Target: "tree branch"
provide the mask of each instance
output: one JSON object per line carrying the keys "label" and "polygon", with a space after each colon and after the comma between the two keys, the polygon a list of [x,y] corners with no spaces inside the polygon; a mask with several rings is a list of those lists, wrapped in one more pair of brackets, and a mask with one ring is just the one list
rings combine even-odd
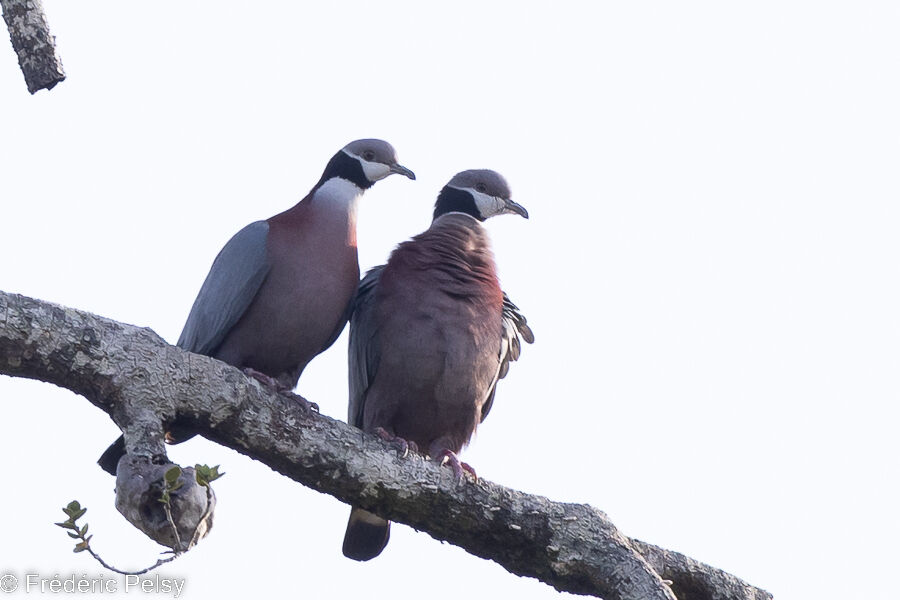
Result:
{"label": "tree branch", "polygon": [[382,441],[351,426],[307,410],[284,396],[271,393],[230,365],[171,346],[153,332],[84,312],[0,291],[0,373],[45,381],[73,390],[107,412],[125,432],[129,454],[136,460],[151,447],[164,454],[160,439],[163,424],[177,415],[210,439],[260,461],[293,480],[456,545],[477,556],[494,560],[512,573],[536,578],[560,590],[618,600],[672,599],[674,594],[682,600],[718,599],[765,600],[772,596],[730,575],[689,558],[622,535],[602,512],[587,505],[563,503],[509,489],[482,479],[455,481],[452,472],[418,456],[400,457]]}
{"label": "tree branch", "polygon": [[56,52],[55,37],[51,35],[41,0],[0,0],[4,19],[7,25],[13,47],[18,57],[19,64],[24,76],[28,90],[32,95],[41,89],[49,90],[65,79],[62,63]]}

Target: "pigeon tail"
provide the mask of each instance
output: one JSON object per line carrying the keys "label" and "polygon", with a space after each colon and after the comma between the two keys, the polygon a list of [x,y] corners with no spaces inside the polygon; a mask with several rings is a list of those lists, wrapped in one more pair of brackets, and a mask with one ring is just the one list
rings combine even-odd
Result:
{"label": "pigeon tail", "polygon": [[125,455],[125,445],[124,436],[120,435],[118,439],[110,445],[97,461],[98,465],[106,472],[113,476],[116,476],[118,463],[121,457]]}
{"label": "pigeon tail", "polygon": [[359,508],[354,507],[351,511],[342,547],[343,554],[348,558],[359,561],[367,561],[379,555],[387,545],[390,534],[390,522],[374,514]]}

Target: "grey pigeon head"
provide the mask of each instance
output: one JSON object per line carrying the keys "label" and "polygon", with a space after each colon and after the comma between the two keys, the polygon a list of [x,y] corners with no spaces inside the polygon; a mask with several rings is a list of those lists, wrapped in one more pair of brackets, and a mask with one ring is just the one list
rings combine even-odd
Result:
{"label": "grey pigeon head", "polygon": [[435,207],[434,219],[449,212],[462,212],[482,221],[499,214],[517,214],[528,219],[528,212],[524,207],[512,200],[509,186],[505,178],[495,171],[486,169],[474,169],[460,172],[453,177],[439,194]]}
{"label": "grey pigeon head", "polygon": [[395,150],[388,142],[377,139],[361,139],[349,143],[343,148],[342,152],[357,160],[360,164],[367,180],[371,183],[378,181],[392,174],[401,174],[415,181],[415,173],[399,164]]}

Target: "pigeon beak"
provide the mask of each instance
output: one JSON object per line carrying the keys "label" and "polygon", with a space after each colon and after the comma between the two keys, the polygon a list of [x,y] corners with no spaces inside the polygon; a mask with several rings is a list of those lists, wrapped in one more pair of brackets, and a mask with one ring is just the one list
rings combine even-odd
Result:
{"label": "pigeon beak", "polygon": [[505,211],[510,213],[517,214],[527,219],[529,218],[528,211],[521,205],[517,203],[510,199],[504,199],[504,205]]}
{"label": "pigeon beak", "polygon": [[390,172],[396,174],[400,174],[405,176],[412,180],[416,179],[414,172],[407,168],[399,164],[395,163],[389,166]]}

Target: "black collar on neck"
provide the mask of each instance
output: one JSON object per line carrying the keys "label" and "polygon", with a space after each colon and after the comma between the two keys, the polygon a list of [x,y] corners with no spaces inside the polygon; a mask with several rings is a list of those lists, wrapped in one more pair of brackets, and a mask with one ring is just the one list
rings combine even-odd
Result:
{"label": "black collar on neck", "polygon": [[363,190],[370,188],[374,183],[367,178],[360,162],[358,159],[341,150],[328,162],[321,178],[314,188],[318,188],[331,178],[338,177],[345,179],[353,183]]}
{"label": "black collar on neck", "polygon": [[442,215],[452,212],[459,212],[469,215],[482,222],[485,220],[481,215],[475,203],[473,196],[468,192],[449,186],[445,186],[441,191],[436,201],[433,219],[436,219]]}

